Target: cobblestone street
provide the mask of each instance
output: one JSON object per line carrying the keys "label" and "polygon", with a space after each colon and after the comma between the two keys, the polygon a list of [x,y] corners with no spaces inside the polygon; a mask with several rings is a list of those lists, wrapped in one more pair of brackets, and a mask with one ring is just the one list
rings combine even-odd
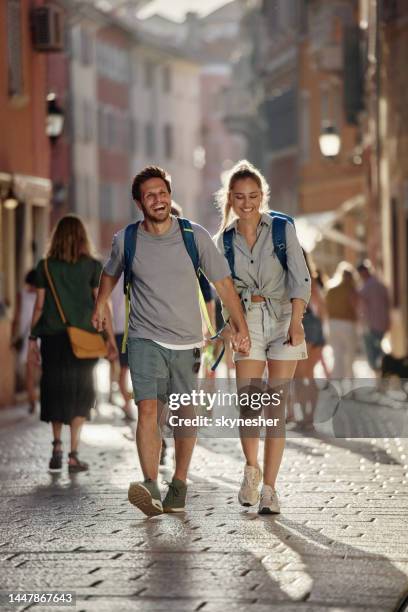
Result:
{"label": "cobblestone street", "polygon": [[[91,464],[90,472],[75,476],[47,474],[50,447],[50,428],[27,414],[25,407],[1,412],[1,538],[0,547],[2,590],[71,590],[77,592],[77,611],[118,610],[232,612],[250,609],[259,612],[274,610],[308,612],[323,610],[357,612],[392,611],[408,584],[408,491],[407,440],[323,440],[316,437],[290,437],[279,482],[282,512],[278,517],[262,517],[237,505],[237,492],[243,466],[238,440],[201,440],[195,453],[191,470],[187,513],[147,519],[127,502],[128,481],[140,478],[131,431],[108,406],[84,429],[81,456]],[[163,481],[171,475],[163,471]]]}

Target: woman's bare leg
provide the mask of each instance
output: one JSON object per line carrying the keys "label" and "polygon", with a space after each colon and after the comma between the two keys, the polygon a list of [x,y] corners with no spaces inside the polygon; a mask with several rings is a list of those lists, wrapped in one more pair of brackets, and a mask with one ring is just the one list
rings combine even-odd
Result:
{"label": "woman's bare leg", "polygon": [[[274,410],[274,414],[279,416],[281,420],[279,429],[279,433],[272,431],[270,436],[266,435],[264,449],[264,484],[274,488],[281,463],[285,446],[285,406],[287,391],[283,386],[284,392],[281,401],[280,410]],[[297,361],[290,361],[268,360],[268,376],[270,384],[274,386],[285,381],[290,381],[293,377],[296,369]]]}
{"label": "woman's bare leg", "polygon": [[[265,368],[265,362],[256,360],[241,360],[236,362],[237,385],[239,390],[240,385],[248,383],[252,380],[259,381],[262,379]],[[240,428],[240,436],[242,448],[246,459],[247,465],[254,467],[259,467],[258,460],[259,438],[259,429],[256,436],[255,428],[250,428],[250,436],[245,428]]]}

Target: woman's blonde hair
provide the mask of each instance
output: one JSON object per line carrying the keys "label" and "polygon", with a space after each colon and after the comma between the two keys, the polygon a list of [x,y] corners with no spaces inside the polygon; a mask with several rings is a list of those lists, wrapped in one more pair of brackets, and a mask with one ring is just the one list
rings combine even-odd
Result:
{"label": "woman's blonde hair", "polygon": [[94,249],[85,226],[79,216],[72,214],[68,214],[61,218],[55,227],[52,233],[47,251],[46,256],[52,258],[70,263],[76,263],[81,256],[85,256],[94,257]]}
{"label": "woman's blonde hair", "polygon": [[262,192],[261,212],[268,210],[268,205],[270,194],[268,183],[262,173],[252,164],[246,160],[240,160],[227,172],[223,176],[223,185],[215,194],[215,202],[217,207],[221,213],[222,217],[218,235],[222,232],[233,218],[233,213],[230,201],[230,193],[237,181],[243,179],[251,179],[255,181]]}

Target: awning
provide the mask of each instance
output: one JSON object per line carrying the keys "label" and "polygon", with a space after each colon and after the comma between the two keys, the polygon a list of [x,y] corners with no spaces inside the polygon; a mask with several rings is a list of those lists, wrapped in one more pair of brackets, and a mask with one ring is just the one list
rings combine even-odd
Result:
{"label": "awning", "polygon": [[313,251],[317,243],[324,239],[346,246],[358,252],[363,252],[367,249],[364,244],[358,240],[350,237],[333,227],[340,219],[353,210],[365,205],[365,197],[361,194],[346,201],[336,209],[332,211],[326,211],[319,213],[312,213],[296,217],[295,222],[298,238],[303,249],[307,252]]}

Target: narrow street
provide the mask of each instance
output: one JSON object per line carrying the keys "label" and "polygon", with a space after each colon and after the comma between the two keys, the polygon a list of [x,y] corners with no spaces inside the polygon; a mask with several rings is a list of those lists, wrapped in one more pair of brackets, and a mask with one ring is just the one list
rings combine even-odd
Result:
{"label": "narrow street", "polygon": [[[264,518],[239,506],[236,499],[243,465],[238,440],[200,440],[191,469],[187,513],[147,519],[126,501],[128,482],[140,478],[131,430],[123,424],[117,409],[104,405],[84,430],[81,456],[91,464],[90,472],[72,477],[65,470],[60,476],[47,473],[51,439],[47,425],[28,415],[25,407],[1,411],[1,506],[2,540],[0,545],[2,568],[2,590],[75,590],[77,611],[145,610],[161,612],[167,610],[217,612],[223,610],[306,612],[321,610],[367,612],[371,610],[392,611],[408,584],[408,547],[407,440],[392,439],[326,440],[294,434],[289,438],[279,481],[282,515]],[[169,469],[162,472],[163,480],[170,477]],[[6,609],[35,609],[26,605]],[[58,608],[36,606],[35,610]]]}

